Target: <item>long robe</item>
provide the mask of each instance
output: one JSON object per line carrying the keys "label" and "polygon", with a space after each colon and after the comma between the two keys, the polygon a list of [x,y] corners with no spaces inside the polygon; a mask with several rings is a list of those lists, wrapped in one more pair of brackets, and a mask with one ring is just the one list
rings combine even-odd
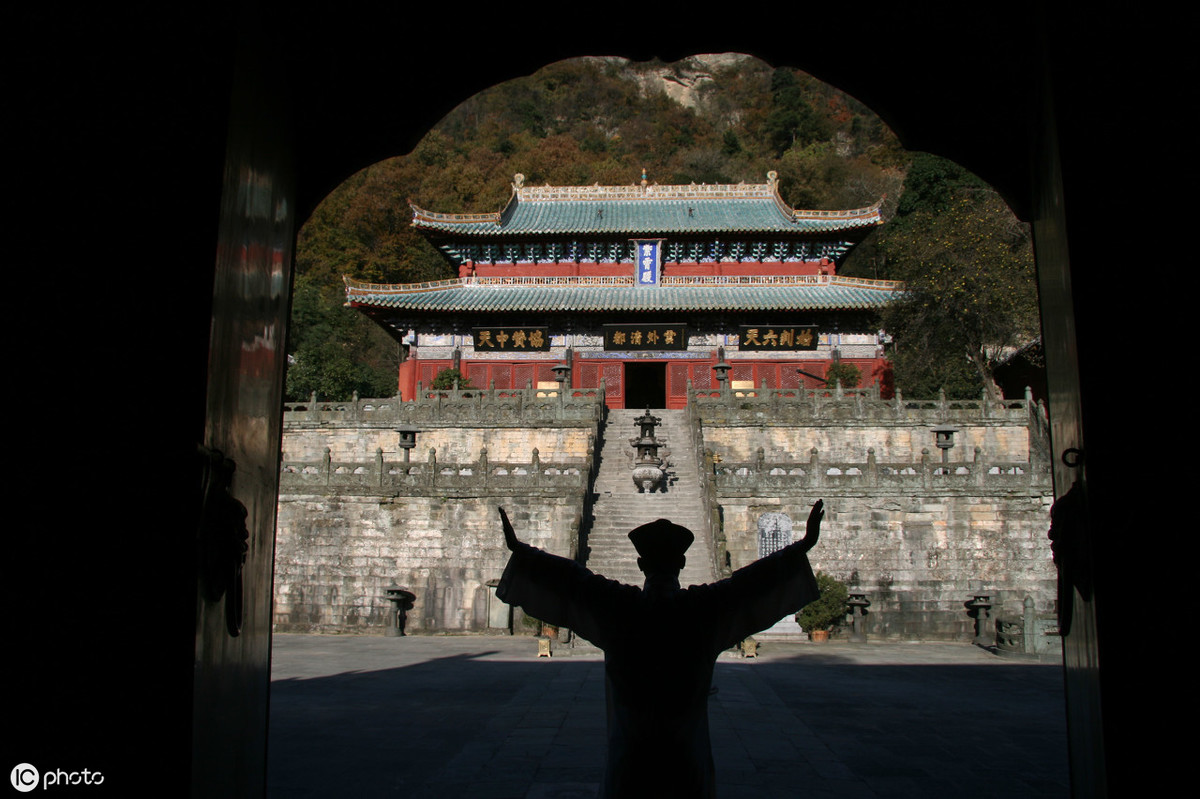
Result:
{"label": "long robe", "polygon": [[568,628],[605,651],[608,752],[601,797],[714,797],[716,788],[706,709],[717,655],[818,598],[816,582],[801,541],[745,567],[719,583],[681,589],[676,579],[650,577],[643,589],[596,575],[574,562],[521,543],[512,554],[496,593],[501,599],[550,624]]}

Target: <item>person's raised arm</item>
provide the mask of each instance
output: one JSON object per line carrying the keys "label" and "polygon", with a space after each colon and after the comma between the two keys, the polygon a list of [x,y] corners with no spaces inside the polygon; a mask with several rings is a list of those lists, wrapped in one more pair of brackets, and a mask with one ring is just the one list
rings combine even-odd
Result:
{"label": "person's raised arm", "polygon": [[503,507],[498,507],[499,514],[501,518],[505,541],[507,548],[514,553],[520,543]]}
{"label": "person's raised arm", "polygon": [[823,500],[819,499],[814,504],[810,512],[807,522],[805,538],[802,540],[803,548],[806,552],[812,549],[819,539],[821,522],[824,514]]}

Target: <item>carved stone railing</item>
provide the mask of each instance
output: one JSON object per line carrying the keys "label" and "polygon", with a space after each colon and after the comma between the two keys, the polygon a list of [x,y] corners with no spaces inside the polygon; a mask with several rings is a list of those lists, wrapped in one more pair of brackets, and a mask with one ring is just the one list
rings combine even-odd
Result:
{"label": "carved stone railing", "polygon": [[285,494],[434,495],[456,496],[471,495],[540,494],[561,495],[573,492],[584,493],[589,489],[595,459],[594,438],[589,438],[587,460],[580,462],[543,462],[535,447],[528,462],[490,462],[486,448],[481,449],[479,460],[467,462],[438,462],[435,450],[431,449],[425,462],[386,461],[382,449],[377,449],[373,459],[365,461],[333,461],[327,447],[322,461],[285,461],[281,467],[280,492]]}
{"label": "carved stone railing", "polygon": [[810,450],[808,461],[766,461],[760,447],[757,460],[747,462],[722,462],[711,465],[716,492],[720,496],[772,496],[811,492],[816,490],[882,493],[931,492],[978,492],[991,493],[1038,491],[1049,490],[1051,477],[1047,466],[1026,462],[992,461],[984,459],[980,448],[975,448],[973,461],[944,463],[925,449],[917,462],[878,463],[873,448],[869,449],[866,462],[822,461],[816,448]]}
{"label": "carved stone railing", "polygon": [[426,389],[419,384],[414,400],[404,401],[398,398],[360,399],[356,396],[349,401],[318,401],[315,396],[306,402],[284,403],[284,427],[337,423],[387,426],[401,424],[434,424],[446,426],[568,426],[593,425],[601,418],[604,405],[604,385],[597,388],[537,389],[531,387],[522,389]]}
{"label": "carved stone railing", "polygon": [[689,384],[688,399],[703,425],[765,425],[790,426],[800,423],[857,421],[888,424],[903,423],[925,424],[964,423],[1015,423],[1028,426],[1034,413],[1045,414],[1040,405],[1034,405],[1028,390],[1025,399],[979,400],[948,400],[943,393],[934,400],[905,400],[898,391],[893,399],[881,399],[877,387],[858,389],[795,388],[791,389],[747,388],[696,389]]}

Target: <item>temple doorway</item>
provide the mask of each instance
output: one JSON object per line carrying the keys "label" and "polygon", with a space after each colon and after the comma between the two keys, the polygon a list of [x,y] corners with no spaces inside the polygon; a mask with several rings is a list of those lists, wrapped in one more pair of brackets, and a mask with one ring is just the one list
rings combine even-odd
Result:
{"label": "temple doorway", "polygon": [[625,408],[641,408],[662,409],[666,408],[666,362],[655,363],[625,363]]}

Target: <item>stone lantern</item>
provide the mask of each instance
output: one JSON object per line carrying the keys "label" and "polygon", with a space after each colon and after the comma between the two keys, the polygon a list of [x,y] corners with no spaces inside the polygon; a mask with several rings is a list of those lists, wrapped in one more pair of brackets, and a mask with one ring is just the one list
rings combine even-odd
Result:
{"label": "stone lantern", "polygon": [[565,363],[555,364],[551,369],[555,376],[555,379],[559,385],[559,393],[561,397],[564,392],[564,388],[569,385],[571,369],[571,366]]}
{"label": "stone lantern", "polygon": [[715,377],[718,383],[718,387],[722,389],[726,388],[726,383],[728,379],[728,373],[732,367],[722,359],[711,368],[715,373]]}
{"label": "stone lantern", "polygon": [[416,445],[417,434],[419,430],[417,427],[409,425],[402,425],[394,428],[399,435],[398,447],[403,451],[403,460],[406,465],[410,460],[410,452]]}
{"label": "stone lantern", "polygon": [[405,635],[404,629],[407,612],[412,608],[415,597],[415,593],[394,584],[385,590],[386,600],[393,603],[393,607],[388,614],[388,622],[386,633],[387,637],[399,637]]}
{"label": "stone lantern", "polygon": [[638,488],[639,493],[651,493],[664,486],[665,472],[662,467],[663,460],[658,455],[659,442],[655,436],[655,429],[662,419],[651,414],[648,406],[645,414],[634,421],[641,427],[640,436],[630,439],[630,443],[637,451],[632,477],[633,481]]}
{"label": "stone lantern", "polygon": [[948,456],[949,450],[955,446],[954,436],[958,431],[958,429],[950,426],[939,426],[933,428],[936,446],[942,451],[942,463],[948,462]]}
{"label": "stone lantern", "polygon": [[728,378],[728,373],[732,367],[725,360],[725,352],[724,347],[718,347],[717,355],[718,361],[712,368],[715,373],[715,376],[718,383],[718,388],[723,389],[726,387],[726,382]]}

